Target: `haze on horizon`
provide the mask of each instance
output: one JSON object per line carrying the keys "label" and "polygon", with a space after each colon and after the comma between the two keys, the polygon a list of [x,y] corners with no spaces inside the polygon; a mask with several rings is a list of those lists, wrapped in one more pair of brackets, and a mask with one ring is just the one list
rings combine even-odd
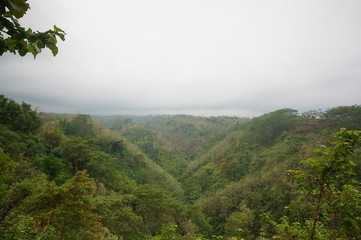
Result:
{"label": "haze on horizon", "polygon": [[40,0],[29,0],[31,9],[20,23],[35,30],[44,31],[56,25],[67,32],[66,42],[59,42],[59,54],[54,58],[47,49],[35,59],[30,55],[23,57],[6,53],[0,59],[0,93],[19,101],[24,101],[44,112],[101,114],[171,114],[255,116],[285,107],[305,111],[315,109],[325,109],[336,106],[361,104],[361,13],[361,1],[355,0],[341,1],[337,0],[301,1],[269,0],[185,0],[181,1],[169,0],[98,1]]}

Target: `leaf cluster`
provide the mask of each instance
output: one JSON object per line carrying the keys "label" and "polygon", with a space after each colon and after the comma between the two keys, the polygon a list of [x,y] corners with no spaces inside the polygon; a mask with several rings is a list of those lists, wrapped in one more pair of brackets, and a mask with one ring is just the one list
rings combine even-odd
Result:
{"label": "leaf cluster", "polygon": [[297,220],[292,222],[287,218],[282,218],[281,224],[275,224],[278,234],[276,239],[281,239],[287,235],[294,236],[289,239],[354,239],[361,234],[360,229],[361,220],[359,216],[361,212],[360,184],[356,178],[354,170],[356,165],[353,159],[356,147],[360,146],[361,140],[361,131],[350,131],[343,128],[334,135],[338,140],[330,147],[323,146],[323,148],[314,150],[320,155],[301,162],[305,165],[305,170],[290,171],[291,177],[298,185],[298,193],[300,197],[305,203],[302,208],[297,210],[300,212],[308,212],[308,215],[300,215]]}
{"label": "leaf cluster", "polygon": [[35,57],[45,48],[50,49],[54,57],[58,52],[57,42],[59,37],[63,42],[65,39],[65,32],[61,29],[54,25],[53,29],[48,30],[44,32],[34,31],[30,28],[27,29],[21,26],[18,20],[23,17],[30,8],[30,7],[26,0],[0,0],[0,56],[6,52],[17,53],[21,56],[25,56],[27,53],[31,53]]}

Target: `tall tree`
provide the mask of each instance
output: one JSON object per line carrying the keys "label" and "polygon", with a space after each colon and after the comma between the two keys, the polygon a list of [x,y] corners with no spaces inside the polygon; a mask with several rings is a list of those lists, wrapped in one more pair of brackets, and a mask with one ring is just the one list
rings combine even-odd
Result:
{"label": "tall tree", "polygon": [[31,213],[36,222],[34,226],[38,232],[51,228],[53,233],[52,239],[65,240],[84,240],[101,239],[104,232],[99,218],[95,211],[94,195],[95,193],[95,184],[88,176],[85,170],[77,173],[74,177],[59,187],[49,183],[41,192],[34,196],[27,203],[28,208],[27,211]]}

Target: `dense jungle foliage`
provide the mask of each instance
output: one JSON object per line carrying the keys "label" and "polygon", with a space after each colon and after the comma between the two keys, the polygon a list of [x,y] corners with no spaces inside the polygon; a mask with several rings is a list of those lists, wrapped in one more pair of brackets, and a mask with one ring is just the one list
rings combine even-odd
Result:
{"label": "dense jungle foliage", "polygon": [[25,103],[20,104],[0,94],[0,239],[26,240],[31,239],[112,239],[194,240],[199,239],[358,239],[361,234],[361,194],[360,190],[361,166],[360,148],[361,140],[361,106],[357,105],[308,112],[300,114],[294,109],[282,109],[250,119],[234,117],[200,117],[184,115],[144,116],[98,116],[38,113]]}

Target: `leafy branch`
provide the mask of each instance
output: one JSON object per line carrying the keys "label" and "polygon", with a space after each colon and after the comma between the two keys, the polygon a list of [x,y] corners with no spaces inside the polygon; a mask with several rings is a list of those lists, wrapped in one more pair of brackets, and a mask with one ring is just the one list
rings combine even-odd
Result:
{"label": "leafy branch", "polygon": [[[295,222],[290,226],[287,219],[283,217],[283,223],[276,225],[278,232],[280,238],[290,235],[297,236],[289,239],[304,239],[305,235],[309,240],[322,239],[334,239],[347,236],[350,239],[354,239],[353,236],[360,234],[359,230],[360,218],[356,217],[360,214],[358,211],[361,200],[359,197],[360,184],[355,178],[355,174],[354,169],[356,165],[353,160],[356,147],[360,145],[361,141],[361,131],[349,131],[343,128],[335,136],[338,140],[330,147],[322,146],[322,148],[314,150],[320,155],[300,162],[305,164],[305,169],[302,171],[289,170],[291,177],[298,185],[298,190],[301,195],[305,196],[305,201],[310,204],[310,209],[303,209],[308,212],[311,211],[311,218],[306,218],[299,222]],[[344,213],[356,212],[354,216]],[[350,208],[355,209],[351,212]],[[293,228],[290,233],[291,226]]]}
{"label": "leafy branch", "polygon": [[30,28],[26,29],[19,24],[18,19],[22,18],[30,8],[26,0],[0,0],[0,56],[6,52],[17,53],[21,56],[25,56],[29,52],[35,57],[45,48],[51,49],[53,56],[56,56],[58,52],[57,42],[57,38],[60,38],[63,42],[65,39],[65,32],[61,29],[54,25],[53,29],[44,32],[34,31]]}

